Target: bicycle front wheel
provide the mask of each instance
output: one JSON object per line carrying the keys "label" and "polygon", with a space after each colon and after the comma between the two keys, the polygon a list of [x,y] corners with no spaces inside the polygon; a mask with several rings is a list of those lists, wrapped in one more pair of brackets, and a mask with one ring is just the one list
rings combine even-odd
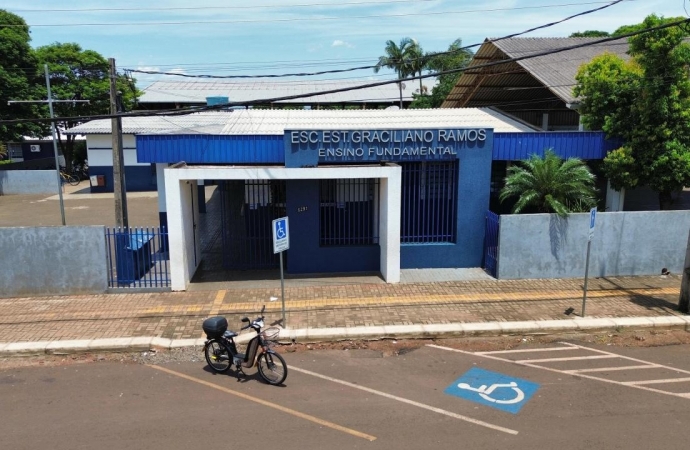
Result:
{"label": "bicycle front wheel", "polygon": [[73,175],[67,175],[67,181],[68,181],[70,185],[75,186],[79,185],[81,180],[77,177]]}
{"label": "bicycle front wheel", "polygon": [[214,372],[223,373],[229,370],[232,364],[232,357],[225,344],[218,340],[212,340],[206,344],[204,351],[206,360],[209,366]]}
{"label": "bicycle front wheel", "polygon": [[268,384],[275,385],[279,385],[283,383],[287,376],[287,366],[283,358],[279,354],[272,352],[267,352],[260,355],[258,361],[258,370],[260,375]]}

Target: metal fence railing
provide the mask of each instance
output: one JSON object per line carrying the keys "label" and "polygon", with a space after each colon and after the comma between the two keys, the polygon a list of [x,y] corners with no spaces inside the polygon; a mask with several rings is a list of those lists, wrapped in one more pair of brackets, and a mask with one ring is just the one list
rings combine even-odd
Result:
{"label": "metal fence railing", "polygon": [[106,251],[108,270],[108,284],[110,288],[166,288],[170,286],[170,268],[168,248],[168,234],[165,228],[153,227],[147,228],[106,228]]}
{"label": "metal fence railing", "polygon": [[499,232],[500,226],[500,216],[491,211],[487,211],[486,218],[486,223],[484,249],[484,269],[490,273],[493,277],[497,277],[498,265]]}
{"label": "metal fence railing", "polygon": [[373,245],[378,244],[379,218],[379,179],[326,179],[320,181],[319,241],[321,246],[350,246]]}
{"label": "metal fence railing", "polygon": [[401,243],[456,243],[458,172],[458,165],[457,160],[444,162],[419,162],[401,163],[402,173],[401,232]]}

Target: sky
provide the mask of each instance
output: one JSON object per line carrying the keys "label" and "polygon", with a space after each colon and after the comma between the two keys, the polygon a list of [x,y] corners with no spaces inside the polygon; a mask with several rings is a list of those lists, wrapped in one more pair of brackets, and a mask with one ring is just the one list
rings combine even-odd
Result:
{"label": "sky", "polygon": [[[49,0],[3,0],[2,8],[23,17],[31,27],[32,46],[36,47],[56,42],[75,42],[104,56],[115,58],[118,68],[150,70],[191,74],[240,75],[273,74],[327,70],[375,64],[389,39],[398,42],[405,36],[417,40],[425,51],[444,51],[456,38],[461,38],[464,45],[479,44],[486,38],[503,36],[562,19],[573,14],[605,5],[609,1],[571,0],[497,0],[480,2],[476,0],[200,0],[191,2],[187,0],[83,0],[68,2]],[[690,12],[690,0],[627,0],[604,10],[526,35],[534,37],[565,37],[573,32],[594,29],[612,32],[621,25],[638,23],[653,12],[666,17],[687,16],[686,7]],[[383,70],[378,75],[369,70],[313,77],[308,79],[386,80],[394,78],[392,72]],[[135,75],[142,87],[161,77]],[[184,78],[166,76],[165,80],[188,80]]]}

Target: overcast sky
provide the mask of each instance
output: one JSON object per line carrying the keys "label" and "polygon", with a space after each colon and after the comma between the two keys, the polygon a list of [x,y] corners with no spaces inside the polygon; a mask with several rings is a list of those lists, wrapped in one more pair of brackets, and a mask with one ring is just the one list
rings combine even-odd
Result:
{"label": "overcast sky", "polygon": [[[407,36],[418,40],[426,51],[444,51],[452,41],[460,37],[466,45],[482,42],[483,38],[502,36],[561,19],[573,14],[602,6],[609,2],[580,0],[496,0],[492,1],[442,0],[170,0],[147,1],[135,0],[81,0],[77,2],[56,2],[52,0],[4,0],[2,7],[25,18],[31,28],[34,47],[56,42],[77,42],[84,48],[96,50],[105,56],[116,58],[118,68],[139,68],[190,73],[235,74],[257,74],[313,71],[373,64],[382,53],[386,39],[397,41]],[[528,36],[567,36],[572,32],[593,29],[612,31],[621,25],[639,23],[650,13],[666,16],[686,16],[683,0],[627,0],[605,10],[533,33]],[[311,79],[389,79],[390,73],[373,74],[370,69],[344,74],[317,77]],[[139,76],[144,85],[151,79]]]}

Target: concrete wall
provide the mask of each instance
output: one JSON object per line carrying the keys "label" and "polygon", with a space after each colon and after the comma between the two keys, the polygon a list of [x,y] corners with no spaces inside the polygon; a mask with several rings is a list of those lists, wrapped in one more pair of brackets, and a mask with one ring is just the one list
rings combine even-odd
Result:
{"label": "concrete wall", "polygon": [[67,295],[101,293],[105,292],[107,288],[106,246],[104,228],[100,226],[71,226],[67,227],[34,227],[0,228],[0,297],[16,297],[46,295]]}
{"label": "concrete wall", "polygon": [[[674,273],[682,273],[690,221],[690,211],[656,211],[651,212],[617,212],[597,214],[594,236],[592,240],[589,275],[593,277],[660,274],[663,267]],[[530,215],[501,215],[500,222],[498,279],[558,278],[584,277],[589,218],[589,214],[572,214],[565,220],[549,214]]]}
{"label": "concrete wall", "polygon": [[53,170],[16,170],[6,171],[0,170],[0,195],[35,194],[57,194],[58,185],[56,172]]}

